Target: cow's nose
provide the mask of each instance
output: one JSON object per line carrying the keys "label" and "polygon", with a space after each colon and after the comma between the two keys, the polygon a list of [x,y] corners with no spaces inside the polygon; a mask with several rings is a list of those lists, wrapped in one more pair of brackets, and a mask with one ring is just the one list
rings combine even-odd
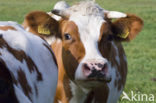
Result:
{"label": "cow's nose", "polygon": [[88,63],[84,63],[82,67],[84,76],[90,80],[97,80],[110,81],[111,79],[108,73],[108,64],[106,63],[100,63],[86,62]]}
{"label": "cow's nose", "polygon": [[92,72],[97,71],[101,72],[103,74],[107,73],[108,68],[107,67],[107,63],[84,63],[82,67],[83,71],[83,72],[86,77],[90,75]]}

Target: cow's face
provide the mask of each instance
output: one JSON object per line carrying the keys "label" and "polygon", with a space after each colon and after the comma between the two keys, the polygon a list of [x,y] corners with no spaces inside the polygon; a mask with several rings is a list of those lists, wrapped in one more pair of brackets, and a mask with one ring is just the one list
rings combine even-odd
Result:
{"label": "cow's face", "polygon": [[[82,84],[84,86],[89,87],[90,82],[92,85],[90,86],[96,86],[100,84],[105,84],[102,82],[110,82],[111,80],[112,75],[108,72],[110,68],[110,63],[109,58],[111,58],[111,53],[113,53],[111,47],[113,43],[113,42],[118,43],[122,41],[128,41],[134,38],[138,33],[141,29],[143,24],[142,20],[140,18],[133,15],[129,15],[118,12],[112,12],[106,11],[101,8],[97,5],[93,3],[83,4],[83,1],[82,4],[78,4],[72,7],[68,8],[64,10],[53,10],[52,13],[53,13],[60,16],[62,18],[57,21],[49,16],[48,18],[45,16],[46,21],[42,23],[42,22],[38,20],[36,24],[39,24],[38,28],[42,26],[45,29],[40,31],[45,31],[49,30],[50,34],[50,35],[54,36],[54,33],[56,38],[60,39],[62,43],[62,58],[65,70],[69,77],[69,78],[75,82]],[[32,12],[30,17],[30,13],[27,18],[40,18],[44,16],[37,17],[33,14],[36,14]],[[108,18],[110,18],[121,18],[113,22]],[[36,33],[41,34],[45,34],[48,32],[38,32],[36,28]],[[49,40],[52,36],[46,36],[45,39]],[[43,15],[48,15],[48,14],[41,12],[37,12]],[[29,26],[31,25],[30,23]]]}
{"label": "cow's face", "polygon": [[106,49],[104,50],[109,51],[110,51],[110,42],[111,42],[108,38],[111,32],[108,25],[104,19],[100,17],[78,16],[80,17],[76,18],[71,16],[68,20],[63,20],[60,22],[61,28],[60,26],[63,46],[62,57],[65,68],[67,72],[67,73],[72,80],[75,80],[81,82],[83,81],[88,82],[93,82],[98,81],[99,83],[104,82],[108,82],[112,79],[108,72],[109,67],[107,58],[106,58],[101,54],[99,49],[101,42],[105,43]]}

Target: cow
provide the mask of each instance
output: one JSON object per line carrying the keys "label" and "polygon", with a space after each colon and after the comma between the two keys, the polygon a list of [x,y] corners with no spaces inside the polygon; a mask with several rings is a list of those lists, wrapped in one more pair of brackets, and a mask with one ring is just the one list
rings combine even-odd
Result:
{"label": "cow", "polygon": [[125,53],[121,42],[128,42],[134,39],[137,35],[143,28],[143,20],[139,17],[133,14],[126,14],[121,12],[115,11],[109,11],[102,8],[96,3],[92,1],[82,1],[71,6],[61,1],[56,4],[54,9],[49,13],[41,11],[34,11],[27,14],[23,23],[23,27],[28,31],[40,36],[46,40],[50,44],[52,49],[54,52],[58,64],[59,72],[58,82],[55,99],[55,103],[116,103],[118,100],[124,88],[126,82],[127,70],[127,62]]}
{"label": "cow", "polygon": [[53,53],[48,43],[44,40],[38,36],[26,31],[25,30],[22,26],[15,22],[9,21],[1,22],[0,23],[0,103],[53,103],[55,95],[58,77],[58,73],[57,64]]}

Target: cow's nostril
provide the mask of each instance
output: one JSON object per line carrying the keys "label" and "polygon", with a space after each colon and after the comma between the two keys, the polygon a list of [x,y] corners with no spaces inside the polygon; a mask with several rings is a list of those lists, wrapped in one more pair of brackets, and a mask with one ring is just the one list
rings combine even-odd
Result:
{"label": "cow's nostril", "polygon": [[91,69],[87,63],[84,63],[82,67],[84,76],[87,77],[92,73]]}
{"label": "cow's nostril", "polygon": [[99,63],[96,65],[100,68],[103,68],[105,66],[103,64]]}
{"label": "cow's nostril", "polygon": [[91,69],[87,63],[84,63],[82,67],[83,69],[84,76],[86,76],[86,77],[90,75],[91,73]]}
{"label": "cow's nostril", "polygon": [[90,71],[91,70],[87,64],[84,64],[83,66],[85,70],[86,70]]}

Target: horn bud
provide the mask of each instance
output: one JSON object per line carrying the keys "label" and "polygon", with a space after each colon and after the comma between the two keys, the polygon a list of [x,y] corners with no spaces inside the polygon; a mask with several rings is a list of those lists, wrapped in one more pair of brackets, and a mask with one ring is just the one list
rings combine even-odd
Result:
{"label": "horn bud", "polygon": [[54,9],[50,12],[65,19],[68,18],[69,18],[69,14],[68,14],[63,10]]}
{"label": "horn bud", "polygon": [[121,12],[115,11],[107,11],[106,13],[106,17],[110,19],[116,18],[114,19],[120,18],[127,17],[127,14]]}
{"label": "horn bud", "polygon": [[69,8],[69,5],[64,1],[60,1],[58,2],[54,5],[54,9],[64,10],[65,9]]}

